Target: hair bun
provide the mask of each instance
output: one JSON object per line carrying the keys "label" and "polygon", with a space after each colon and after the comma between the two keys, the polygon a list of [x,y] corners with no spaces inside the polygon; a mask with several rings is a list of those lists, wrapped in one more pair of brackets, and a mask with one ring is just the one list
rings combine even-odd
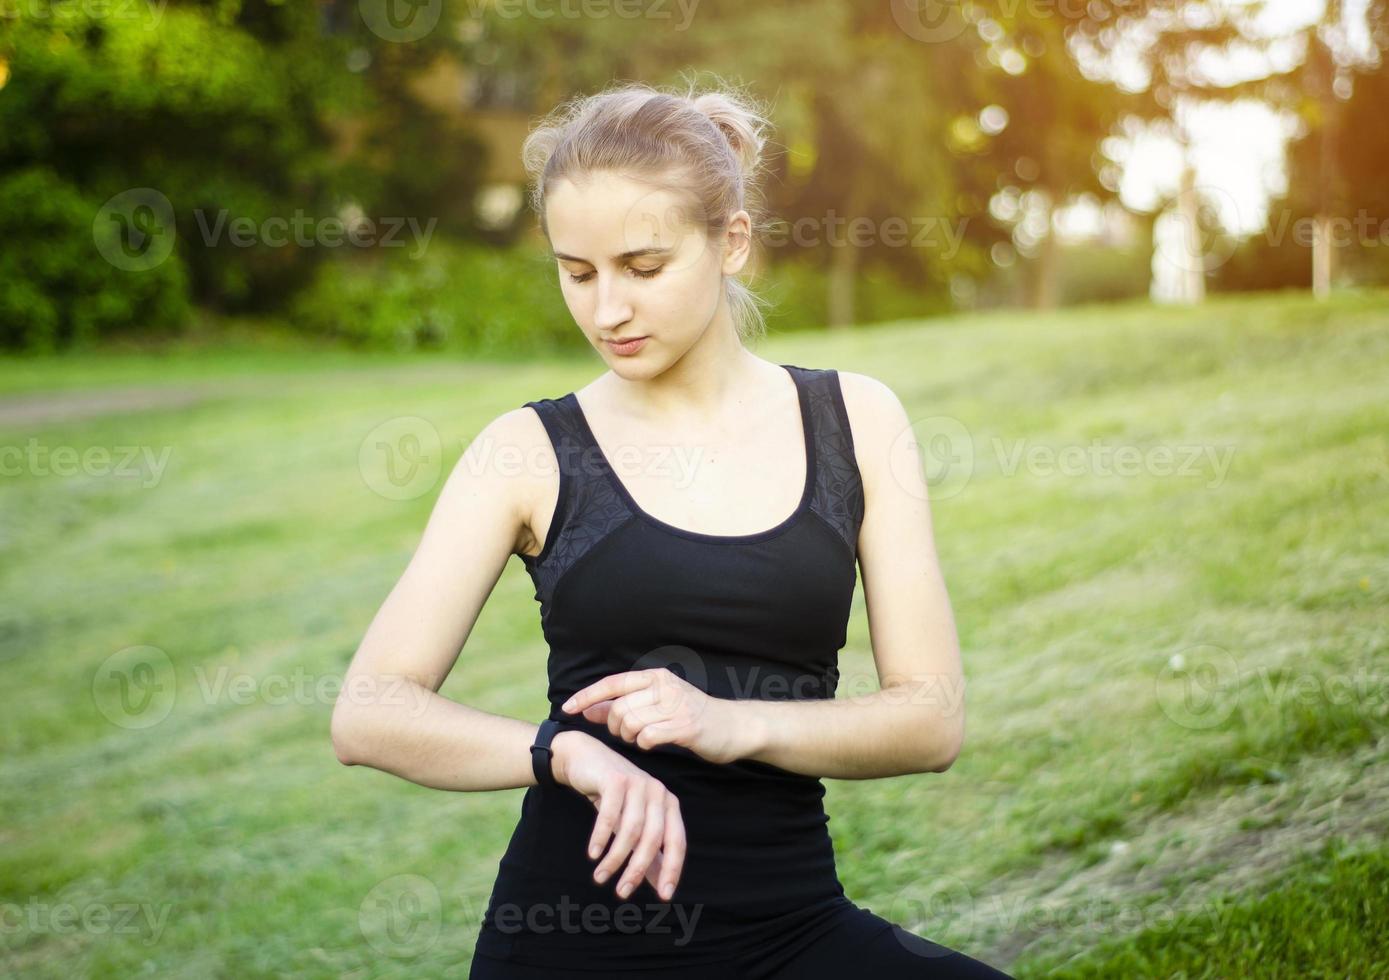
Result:
{"label": "hair bun", "polygon": [[712,121],[725,136],[745,174],[753,173],[760,164],[766,140],[764,133],[767,122],[757,111],[739,103],[723,92],[706,92],[691,98],[692,106]]}

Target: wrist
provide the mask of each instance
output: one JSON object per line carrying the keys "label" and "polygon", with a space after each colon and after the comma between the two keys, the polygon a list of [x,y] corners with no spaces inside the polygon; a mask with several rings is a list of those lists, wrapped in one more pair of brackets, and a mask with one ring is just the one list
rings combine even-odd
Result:
{"label": "wrist", "polygon": [[767,750],[770,735],[768,723],[760,702],[755,699],[745,699],[731,702],[734,715],[731,729],[735,734],[736,757],[740,759],[757,759]]}
{"label": "wrist", "polygon": [[569,785],[568,774],[568,765],[579,739],[588,737],[585,733],[573,730],[566,730],[557,733],[551,741],[551,770],[557,782],[564,785]]}

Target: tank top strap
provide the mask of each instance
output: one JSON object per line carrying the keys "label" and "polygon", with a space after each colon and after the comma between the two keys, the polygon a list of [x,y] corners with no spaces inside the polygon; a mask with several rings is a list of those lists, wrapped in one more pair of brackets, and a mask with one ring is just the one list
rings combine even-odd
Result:
{"label": "tank top strap", "polygon": [[549,437],[559,471],[558,497],[541,552],[534,556],[521,555],[522,562],[535,573],[541,586],[537,593],[549,594],[554,583],[592,547],[618,526],[634,516],[603,474],[601,455],[588,439],[572,393],[557,399],[544,398],[523,403],[538,413]]}
{"label": "tank top strap", "polygon": [[851,428],[838,371],[831,368],[806,368],[793,365],[784,365],[796,375],[808,396],[816,469],[811,508],[843,541],[852,554],[857,555],[857,542],[866,504],[861,474],[856,458]]}

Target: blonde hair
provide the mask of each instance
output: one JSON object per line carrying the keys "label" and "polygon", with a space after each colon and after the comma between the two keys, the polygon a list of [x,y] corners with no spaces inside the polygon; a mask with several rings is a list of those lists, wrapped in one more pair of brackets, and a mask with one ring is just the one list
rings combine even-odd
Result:
{"label": "blonde hair", "polygon": [[[594,95],[573,97],[553,110],[528,135],[522,147],[523,164],[531,180],[530,206],[539,217],[542,232],[549,236],[545,218],[545,193],[561,179],[576,180],[595,172],[606,171],[650,183],[660,182],[690,202],[690,213],[702,217],[706,234],[713,242],[726,232],[728,219],[736,210],[746,210],[751,218],[754,242],[762,221],[759,179],[770,122],[751,97],[722,85],[701,91],[691,82],[684,91],[669,91],[634,82],[620,83]],[[766,332],[760,299],[740,278],[726,275],[724,286],[737,332],[743,340]]]}

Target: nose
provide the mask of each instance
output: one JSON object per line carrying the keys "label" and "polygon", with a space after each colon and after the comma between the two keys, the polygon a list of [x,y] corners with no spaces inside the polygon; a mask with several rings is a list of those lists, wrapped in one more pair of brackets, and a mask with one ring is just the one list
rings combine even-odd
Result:
{"label": "nose", "polygon": [[632,310],[626,295],[626,288],[620,276],[606,274],[600,271],[597,275],[596,293],[597,297],[594,313],[594,327],[602,333],[611,333],[632,318]]}

